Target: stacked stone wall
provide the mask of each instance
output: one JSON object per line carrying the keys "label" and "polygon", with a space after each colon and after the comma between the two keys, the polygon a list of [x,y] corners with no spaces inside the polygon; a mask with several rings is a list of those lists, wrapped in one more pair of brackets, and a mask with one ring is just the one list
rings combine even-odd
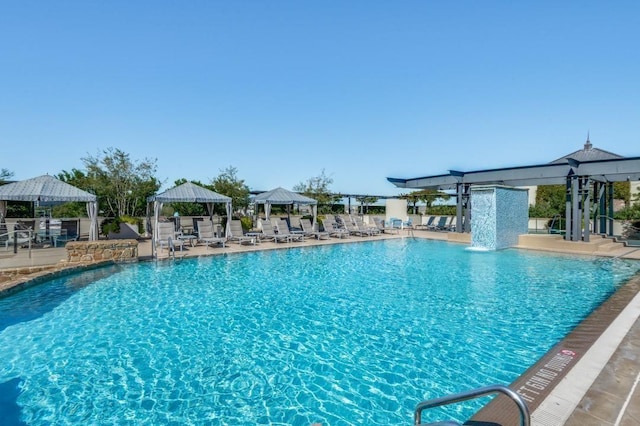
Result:
{"label": "stacked stone wall", "polygon": [[46,279],[58,273],[66,273],[77,268],[84,268],[90,265],[95,266],[101,263],[116,262],[134,262],[138,260],[138,240],[115,240],[68,242],[65,247],[67,254],[67,258],[62,260],[55,265],[18,267],[0,270],[0,296],[7,294],[34,283],[39,279]]}
{"label": "stacked stone wall", "polygon": [[137,261],[138,257],[138,241],[131,239],[123,240],[85,241],[67,243],[65,247],[67,252],[67,259],[61,263],[71,264],[101,262],[104,261],[127,262]]}

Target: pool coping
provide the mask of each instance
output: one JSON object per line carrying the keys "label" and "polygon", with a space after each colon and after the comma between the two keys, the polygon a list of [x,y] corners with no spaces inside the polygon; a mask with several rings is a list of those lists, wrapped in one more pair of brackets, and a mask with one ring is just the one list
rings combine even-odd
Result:
{"label": "pool coping", "polygon": [[[582,400],[640,316],[640,273],[630,279],[570,332],[565,338],[555,345],[541,358],[509,386],[523,398],[531,413],[531,425],[554,426],[566,424]],[[466,425],[488,424],[506,426],[520,426],[520,415],[513,402],[508,397],[500,395],[479,410]]]}

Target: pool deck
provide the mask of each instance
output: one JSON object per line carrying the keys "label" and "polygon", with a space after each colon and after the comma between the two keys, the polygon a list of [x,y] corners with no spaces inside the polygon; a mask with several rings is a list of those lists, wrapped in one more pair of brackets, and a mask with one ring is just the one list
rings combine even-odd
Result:
{"label": "pool deck", "polygon": [[[524,397],[532,413],[532,426],[578,426],[601,425],[623,426],[640,424],[640,348],[640,276],[636,276],[586,319],[572,332],[510,386]],[[347,239],[332,238],[327,240],[306,239],[303,243],[282,243],[264,242],[254,245],[241,245],[234,242],[227,243],[226,248],[197,246],[176,252],[176,259],[200,256],[340,243],[352,243],[371,240],[405,238],[411,236],[468,244],[470,235],[418,230],[404,230],[399,233],[368,237],[353,236]],[[619,257],[640,260],[640,251],[594,236],[591,242],[567,242],[556,236],[542,235],[528,235],[520,239],[518,248],[614,258]],[[27,250],[19,250],[18,254],[0,251],[0,268],[25,268],[55,265],[67,256],[64,248],[34,249],[30,258]],[[515,409],[507,409],[513,402],[499,396],[478,413],[468,424],[478,426],[519,426],[519,418]],[[151,244],[149,240],[139,240],[139,260],[152,260]],[[165,250],[159,257],[164,260],[169,258]]]}

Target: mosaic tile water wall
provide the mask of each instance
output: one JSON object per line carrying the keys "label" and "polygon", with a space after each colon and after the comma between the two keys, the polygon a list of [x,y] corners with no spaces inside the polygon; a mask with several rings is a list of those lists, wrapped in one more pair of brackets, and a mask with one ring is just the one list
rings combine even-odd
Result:
{"label": "mosaic tile water wall", "polygon": [[471,188],[471,247],[490,250],[498,250],[518,244],[518,235],[528,233],[528,190],[497,186]]}

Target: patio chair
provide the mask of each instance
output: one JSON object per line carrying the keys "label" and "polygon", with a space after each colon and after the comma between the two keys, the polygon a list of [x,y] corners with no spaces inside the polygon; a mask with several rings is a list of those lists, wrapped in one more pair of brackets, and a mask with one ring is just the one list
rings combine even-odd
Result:
{"label": "patio chair", "polygon": [[349,238],[350,234],[348,230],[344,229],[338,227],[335,221],[329,218],[325,218],[322,223],[325,231],[329,233],[330,236],[340,238]]}
{"label": "patio chair", "polygon": [[11,231],[5,226],[6,232],[2,230],[2,240],[1,240],[4,245],[6,250],[15,243],[19,246],[27,243],[30,245],[34,238],[33,230],[27,227],[20,222],[19,222],[14,225],[14,229]]}
{"label": "patio chair", "polygon": [[417,228],[419,227],[425,229],[429,229],[429,227],[433,224],[435,220],[435,216],[429,216],[425,221],[425,217],[422,218],[422,222],[421,223],[416,225],[415,227]]}
{"label": "patio chair", "polygon": [[198,222],[197,239],[198,243],[204,243],[208,251],[209,246],[220,245],[224,248],[227,239],[223,237],[216,234],[213,223],[209,220],[205,220]]}
{"label": "patio chair", "polygon": [[277,222],[278,235],[288,235],[290,242],[294,241],[298,241],[303,242],[304,240],[304,232],[300,231],[295,232],[291,231],[285,219],[280,218]]}
{"label": "patio chair", "polygon": [[287,242],[291,241],[289,235],[276,234],[271,223],[267,220],[259,219],[259,225],[262,230],[263,238],[268,240],[272,240],[277,243],[282,241]]}
{"label": "patio chair", "polygon": [[399,229],[386,226],[385,225],[384,220],[380,219],[382,218],[375,218],[373,219],[376,226],[380,232],[387,233],[393,233],[397,234],[399,233]]}
{"label": "patio chair", "polygon": [[351,219],[347,218],[341,218],[344,226],[347,231],[348,231],[350,235],[355,235],[363,237],[367,236],[371,236],[373,234],[367,229],[360,229],[357,224],[354,223]]}
{"label": "patio chair", "polygon": [[158,234],[156,237],[156,243],[160,250],[166,248],[168,252],[175,251],[175,247],[179,247],[181,252],[183,250],[184,242],[178,238],[178,235],[175,231],[175,224],[172,222],[158,222]]}
{"label": "patio chair", "polygon": [[366,232],[370,235],[378,235],[382,232],[374,225],[375,226],[370,226],[364,223],[363,219],[361,217],[357,216],[353,216],[352,219],[353,222],[358,229],[364,232]]}
{"label": "patio chair", "polygon": [[307,219],[301,218],[300,221],[300,225],[302,229],[306,234],[308,236],[314,236],[317,240],[324,239],[329,239],[330,237],[329,233],[325,231],[324,232],[320,231],[316,231],[310,220],[311,219]]}
{"label": "patio chair", "polygon": [[54,247],[58,247],[58,243],[64,245],[70,241],[76,241],[79,237],[79,219],[65,220],[67,219],[61,221],[60,235],[54,236],[53,240],[54,244]]}
{"label": "patio chair", "polygon": [[437,221],[438,222],[434,221],[434,224],[433,224],[427,229],[430,230],[436,231],[445,230],[448,218],[447,216],[440,216]]}
{"label": "patio chair", "polygon": [[256,236],[245,236],[243,230],[241,221],[236,219],[231,220],[229,232],[227,237],[229,241],[235,241],[239,244],[245,243],[255,245],[256,241],[259,238]]}

